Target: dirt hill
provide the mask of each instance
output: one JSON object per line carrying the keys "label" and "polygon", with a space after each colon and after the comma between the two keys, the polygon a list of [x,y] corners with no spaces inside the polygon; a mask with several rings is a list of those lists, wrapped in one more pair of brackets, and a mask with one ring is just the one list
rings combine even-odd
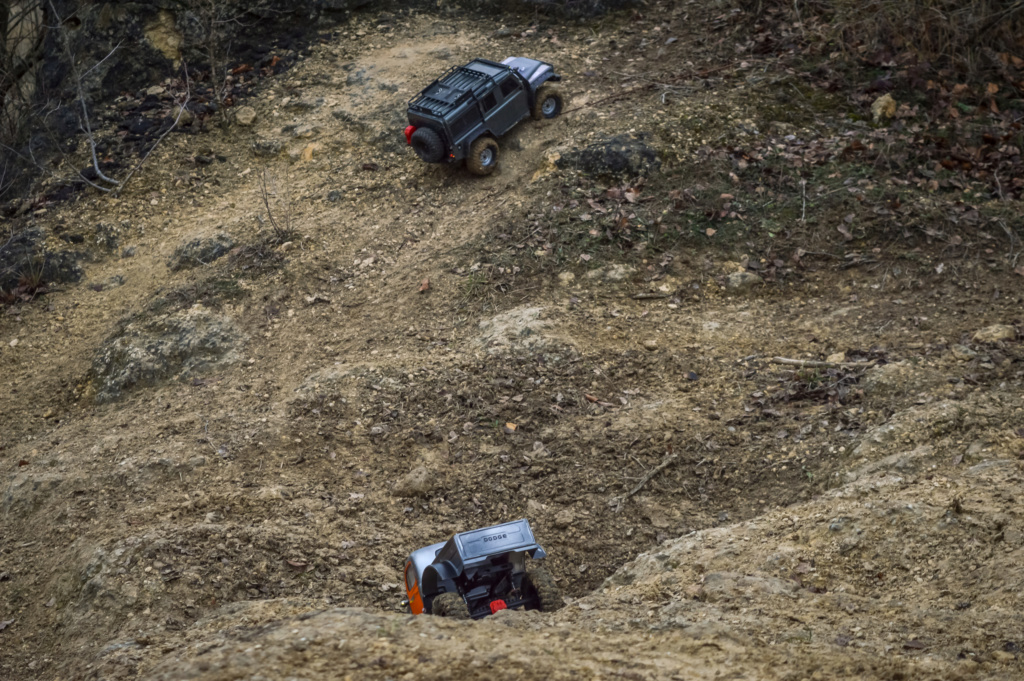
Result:
{"label": "dirt hill", "polygon": [[[926,104],[893,92],[895,114],[871,121],[878,93],[837,67],[804,71],[800,49],[756,52],[749,42],[769,34],[788,41],[788,26],[694,3],[652,3],[637,10],[574,21],[543,16],[368,10],[318,37],[290,69],[251,81],[247,98],[167,135],[119,197],[83,190],[66,197],[47,183],[4,219],[3,228],[32,240],[76,277],[17,290],[0,316],[0,464],[6,477],[0,506],[0,673],[10,679],[637,678],[1020,678],[1024,623],[1024,427],[1020,190],[999,165],[1014,163],[1013,108],[977,111],[961,135],[1007,135],[947,169]],[[523,123],[502,140],[499,170],[488,178],[420,162],[403,141],[405,101],[453,64],[514,55],[550,60],[563,76],[568,110],[555,120]],[[556,614],[505,612],[473,624],[402,614],[401,561],[410,551],[462,530],[529,517],[569,604]],[[186,83],[171,80],[110,103],[98,135],[112,138],[149,96],[170,114]]]}

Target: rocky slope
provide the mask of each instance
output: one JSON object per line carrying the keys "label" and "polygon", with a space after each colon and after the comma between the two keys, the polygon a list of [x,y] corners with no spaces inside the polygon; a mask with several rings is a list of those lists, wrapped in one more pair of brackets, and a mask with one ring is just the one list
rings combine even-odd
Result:
{"label": "rocky slope", "polygon": [[[0,561],[0,671],[9,678],[380,678],[625,676],[635,678],[1018,678],[1020,673],[1024,447],[1019,285],[1013,242],[998,231],[995,201],[941,223],[942,241],[926,243],[912,217],[877,216],[872,184],[894,191],[904,185],[832,162],[814,184],[786,184],[775,160],[746,151],[762,144],[808,159],[848,133],[835,97],[823,94],[787,117],[775,94],[793,86],[785,62],[734,63],[744,17],[689,3],[570,23],[540,17],[397,11],[361,14],[320,38],[292,68],[254,81],[250,98],[166,137],[120,197],[79,192],[68,202],[46,192],[5,225],[28,231],[80,268],[80,278],[14,300],[0,320],[3,495]],[[499,171],[486,179],[420,163],[402,143],[404,101],[446,68],[475,56],[547,58],[564,73],[571,111],[552,121],[524,123],[504,139]],[[457,531],[518,517],[530,517],[569,602],[555,614],[507,612],[475,624],[401,614],[400,566],[407,552]],[[161,94],[129,93],[121,113],[150,96],[171,112],[177,84],[165,81]],[[862,204],[889,232],[851,218]],[[116,106],[103,133],[117,136]]]}

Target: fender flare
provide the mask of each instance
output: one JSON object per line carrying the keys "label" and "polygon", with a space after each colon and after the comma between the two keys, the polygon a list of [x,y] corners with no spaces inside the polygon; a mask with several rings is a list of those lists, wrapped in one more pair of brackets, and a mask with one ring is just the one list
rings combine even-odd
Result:
{"label": "fender flare", "polygon": [[528,102],[531,109],[535,106],[536,102],[537,93],[544,84],[549,82],[556,83],[560,82],[562,79],[560,75],[551,72],[538,81],[535,86],[531,86],[529,89],[529,100]]}
{"label": "fender flare", "polygon": [[455,581],[461,574],[450,561],[445,561],[428,565],[424,570],[421,585],[421,595],[425,598],[431,598],[442,592],[458,592]]}

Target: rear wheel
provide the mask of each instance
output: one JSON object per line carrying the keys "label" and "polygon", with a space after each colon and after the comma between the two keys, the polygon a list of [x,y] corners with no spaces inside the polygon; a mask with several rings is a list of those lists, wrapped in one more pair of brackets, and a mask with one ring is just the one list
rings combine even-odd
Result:
{"label": "rear wheel", "polygon": [[433,599],[432,607],[431,613],[437,616],[454,619],[470,619],[469,608],[459,593],[449,592],[440,594]]}
{"label": "rear wheel", "polygon": [[523,580],[522,587],[526,597],[536,596],[537,609],[543,612],[552,612],[564,607],[564,602],[560,590],[553,577],[545,568],[535,567],[528,571]]}
{"label": "rear wheel", "polygon": [[466,162],[468,170],[472,173],[478,175],[488,175],[492,173],[496,167],[499,153],[499,147],[496,141],[490,137],[483,136],[478,138],[471,144]]}
{"label": "rear wheel", "polygon": [[411,136],[410,141],[412,147],[419,157],[424,161],[430,163],[437,163],[444,159],[444,145],[438,133],[430,128],[422,127],[416,129]]}
{"label": "rear wheel", "polygon": [[560,114],[564,106],[564,97],[560,89],[551,85],[542,85],[537,91],[534,105],[532,113],[533,117],[537,120],[554,118]]}

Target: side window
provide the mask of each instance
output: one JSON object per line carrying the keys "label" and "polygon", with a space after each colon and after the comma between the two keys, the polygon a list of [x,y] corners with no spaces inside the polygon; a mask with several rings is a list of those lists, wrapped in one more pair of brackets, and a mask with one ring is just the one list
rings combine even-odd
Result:
{"label": "side window", "polygon": [[451,128],[452,136],[457,139],[471,127],[474,120],[479,120],[479,115],[471,108],[451,124]]}
{"label": "side window", "polygon": [[480,100],[483,111],[485,112],[489,111],[495,107],[497,103],[497,101],[493,92],[490,92]]}
{"label": "side window", "polygon": [[507,97],[513,92],[517,89],[515,80],[514,76],[510,76],[503,81],[500,86],[501,92],[503,97]]}

